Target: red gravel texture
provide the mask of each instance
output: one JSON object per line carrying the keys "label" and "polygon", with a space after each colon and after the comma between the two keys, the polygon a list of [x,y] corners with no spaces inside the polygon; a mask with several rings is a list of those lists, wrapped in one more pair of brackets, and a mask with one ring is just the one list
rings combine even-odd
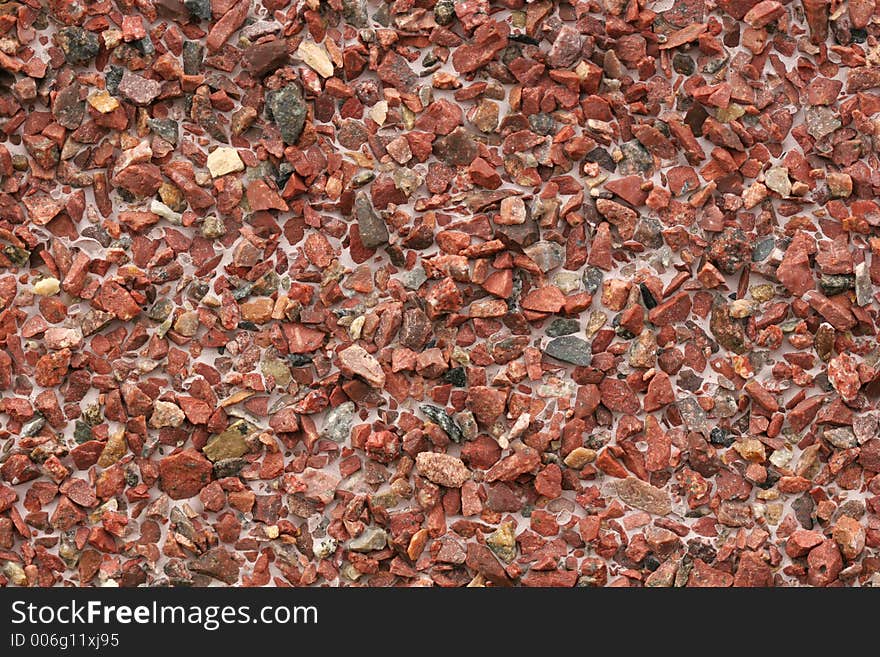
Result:
{"label": "red gravel texture", "polygon": [[875,0],[535,0],[92,0],[16,0],[0,3],[0,586],[869,586],[880,583],[880,373],[877,332],[880,273],[880,15]]}

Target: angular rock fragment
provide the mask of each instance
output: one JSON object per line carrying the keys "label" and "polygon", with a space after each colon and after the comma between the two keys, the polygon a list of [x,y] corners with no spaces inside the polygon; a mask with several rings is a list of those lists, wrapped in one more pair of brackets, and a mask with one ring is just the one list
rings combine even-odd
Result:
{"label": "angular rock fragment", "polygon": [[451,488],[459,488],[470,478],[471,473],[461,460],[450,455],[431,452],[420,452],[416,458],[416,466],[420,474],[435,483]]}
{"label": "angular rock fragment", "polygon": [[72,64],[82,64],[97,56],[101,47],[97,35],[80,27],[72,26],[60,29],[57,34],[56,39],[68,62]]}
{"label": "angular rock fragment", "polygon": [[147,106],[157,98],[161,92],[161,86],[159,82],[148,79],[128,71],[125,71],[118,86],[118,92],[127,100],[138,106]]}
{"label": "angular rock fragment", "polygon": [[205,457],[191,449],[187,449],[166,457],[159,462],[159,468],[160,488],[173,500],[195,497],[211,479],[212,465]]}
{"label": "angular rock fragment", "polygon": [[271,92],[267,98],[267,107],[286,144],[294,144],[299,138],[305,125],[307,110],[300,88],[295,84],[290,84],[278,91]]}
{"label": "angular rock fragment", "polygon": [[283,65],[288,57],[288,47],[286,39],[276,39],[258,44],[246,49],[243,56],[245,68],[255,77],[261,77],[273,71]]}
{"label": "angular rock fragment", "polygon": [[671,512],[671,505],[668,495],[665,491],[633,477],[628,477],[617,484],[617,491],[622,501],[630,505],[656,515],[664,516]]}
{"label": "angular rock fragment", "polygon": [[240,171],[244,170],[244,165],[235,149],[226,147],[219,147],[210,153],[207,159],[207,165],[212,177],[215,178]]}
{"label": "angular rock fragment", "polygon": [[454,442],[459,443],[464,440],[464,435],[461,428],[458,425],[447,413],[444,409],[427,404],[423,404],[418,408],[434,422],[438,424],[443,430]]}
{"label": "angular rock fragment", "polygon": [[339,353],[340,365],[344,370],[361,377],[370,384],[377,388],[382,388],[385,383],[386,377],[381,365],[376,359],[360,346],[356,345],[352,345]]}
{"label": "angular rock fragment", "polygon": [[589,365],[591,361],[591,353],[589,344],[582,339],[571,335],[567,335],[555,338],[548,343],[544,350],[544,353],[556,359],[564,362],[582,366]]}
{"label": "angular rock fragment", "polygon": [[346,401],[330,411],[325,419],[320,435],[323,438],[334,442],[341,443],[345,442],[349,436],[356,408],[353,402]]}
{"label": "angular rock fragment", "polygon": [[387,243],[389,238],[389,233],[386,225],[382,218],[375,212],[368,196],[362,192],[358,192],[355,201],[355,210],[361,243],[367,248],[372,249]]}

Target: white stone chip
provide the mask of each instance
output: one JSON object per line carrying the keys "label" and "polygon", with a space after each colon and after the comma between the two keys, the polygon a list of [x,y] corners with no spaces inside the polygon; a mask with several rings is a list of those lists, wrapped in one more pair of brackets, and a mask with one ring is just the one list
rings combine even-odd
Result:
{"label": "white stone chip", "polygon": [[321,77],[326,78],[332,77],[334,73],[334,66],[327,53],[323,47],[312,42],[303,41],[299,46],[296,52],[297,57],[318,73]]}
{"label": "white stone chip", "polygon": [[243,171],[245,167],[236,149],[231,147],[219,147],[208,155],[207,164],[209,170],[212,177],[215,178],[232,173]]}
{"label": "white stone chip", "polygon": [[59,280],[53,277],[48,277],[40,280],[34,284],[33,289],[34,293],[41,296],[49,296],[57,294],[60,290],[60,284]]}

